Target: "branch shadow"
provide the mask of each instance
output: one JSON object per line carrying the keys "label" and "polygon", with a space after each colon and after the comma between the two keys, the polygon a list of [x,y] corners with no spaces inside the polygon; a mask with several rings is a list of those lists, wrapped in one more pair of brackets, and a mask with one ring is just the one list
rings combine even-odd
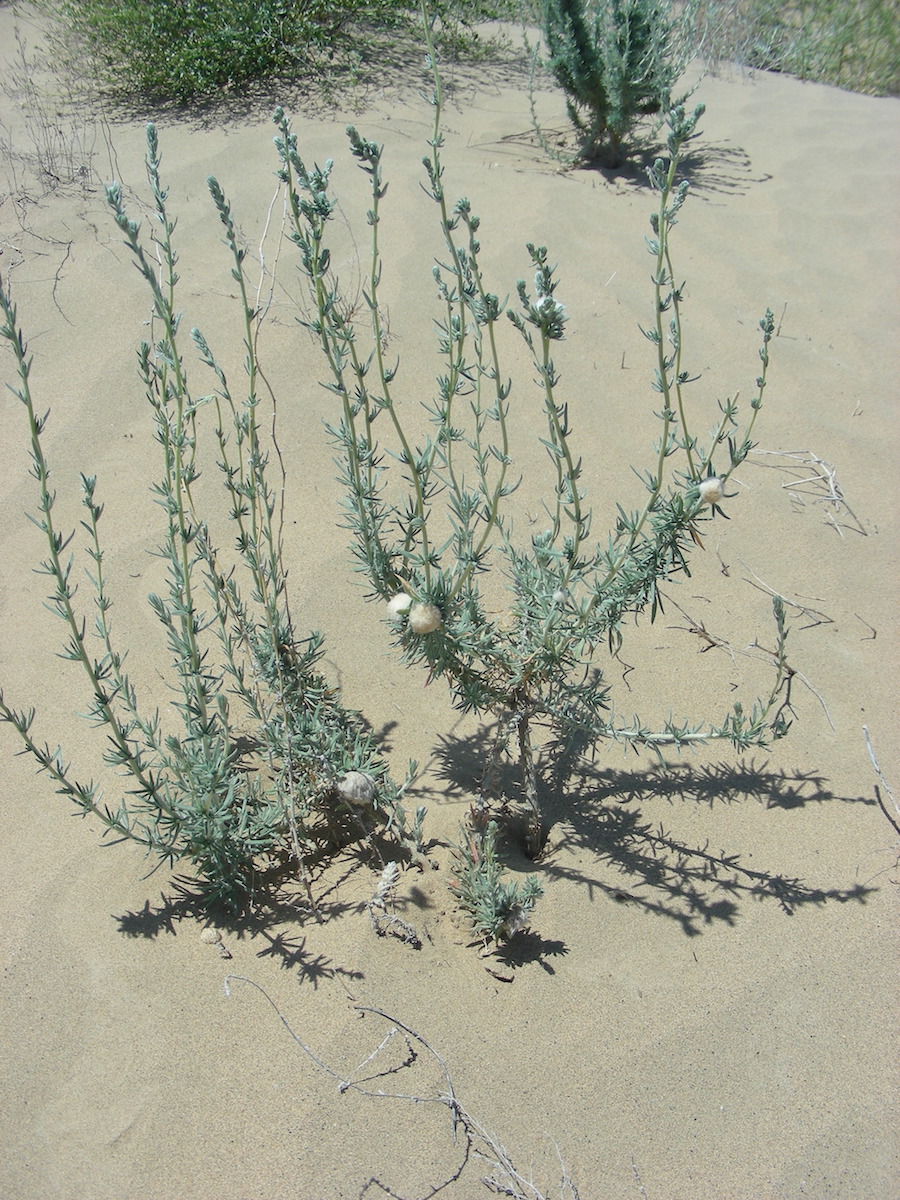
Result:
{"label": "branch shadow", "polygon": [[[746,194],[752,186],[764,183],[771,179],[771,175],[754,173],[749,154],[740,146],[727,142],[706,142],[700,136],[691,141],[680,159],[678,178],[688,180],[691,194],[709,201],[715,196],[737,196]],[[583,168],[601,176],[611,185],[625,185],[650,191],[649,170],[657,159],[668,157],[664,142],[664,132],[660,131],[658,143],[654,138],[639,142],[631,151],[625,162],[618,167],[612,168],[595,163],[587,165]]]}
{"label": "branch shadow", "polygon": [[[743,902],[774,900],[788,916],[802,907],[856,901],[862,904],[875,889],[859,883],[847,889],[808,886],[800,877],[744,866],[738,853],[711,849],[710,842],[692,846],[660,825],[644,818],[640,809],[587,804],[566,819],[570,830],[559,838],[545,866],[551,877],[568,879],[586,886],[592,899],[595,890],[602,891],[618,902],[632,904],[646,912],[672,919],[687,937],[698,936],[704,927],[719,922],[736,926]],[[630,881],[622,888],[585,870],[559,864],[559,852],[568,848],[590,851],[599,866],[607,866]]]}
{"label": "branch shadow", "polygon": [[519,932],[510,939],[496,947],[492,954],[493,959],[513,968],[518,968],[531,963],[537,963],[548,975],[555,975],[556,971],[549,960],[565,956],[569,953],[569,948],[563,941],[544,938],[530,928]]}
{"label": "branch shadow", "polygon": [[[349,913],[358,913],[365,905],[329,898],[331,893],[339,893],[338,885],[332,882],[313,910],[303,890],[286,882],[261,889],[258,905],[236,914],[223,906],[211,905],[198,880],[185,876],[174,876],[170,882],[170,891],[160,891],[158,903],[147,899],[141,909],[112,915],[124,937],[153,940],[164,934],[177,937],[177,925],[184,920],[198,921],[237,942],[261,941],[265,945],[255,953],[258,958],[275,958],[284,970],[297,970],[299,983],[308,982],[316,989],[321,980],[337,978],[358,979],[362,975],[336,964],[328,957],[308,950],[306,936],[292,936],[283,931],[285,926],[312,919],[322,926]],[[352,862],[347,865],[344,878],[360,864]]]}
{"label": "branch shadow", "polygon": [[282,933],[271,934],[264,929],[260,934],[268,943],[267,947],[257,952],[257,958],[271,957],[280,960],[281,969],[297,971],[300,983],[307,982],[311,984],[314,990],[318,990],[319,983],[324,980],[332,980],[339,977],[346,980],[359,980],[365,977],[361,971],[348,969],[335,964],[331,958],[321,953],[314,954],[306,948],[306,937],[292,938]]}
{"label": "branch shadow", "polygon": [[701,141],[691,143],[680,164],[681,176],[689,181],[692,195],[697,195],[708,200],[714,195],[745,195],[754,186],[768,182],[773,178],[770,173],[754,173],[749,154],[744,148],[726,141],[717,143]]}
{"label": "branch shadow", "polygon": [[[601,160],[564,163],[567,158],[575,159],[576,139],[571,127],[542,128],[540,138],[532,126],[506,135],[493,143],[471,143],[476,146],[491,147],[501,152],[513,150],[531,159],[535,165],[543,164],[550,169],[597,177],[616,190],[652,191],[648,173],[657,159],[667,157],[664,130],[644,131],[635,136],[622,163],[616,166],[605,165]],[[681,157],[678,178],[689,180],[692,194],[711,202],[714,196],[744,195],[754,186],[768,182],[773,176],[754,172],[750,156],[744,148],[728,141],[711,142],[698,135],[690,143]],[[557,147],[558,156],[554,156],[554,151],[545,149],[547,145]]]}
{"label": "branch shadow", "polygon": [[[601,768],[585,760],[579,748],[550,745],[541,764],[541,801],[546,833],[555,832],[537,866],[546,879],[563,879],[585,886],[592,900],[595,891],[673,921],[688,937],[717,922],[735,926],[746,901],[775,901],[788,916],[802,907],[851,902],[863,903],[876,889],[860,883],[849,888],[818,888],[785,873],[745,866],[740,854],[706,844],[692,845],[644,810],[664,802],[671,807],[752,804],[788,811],[827,803],[875,805],[870,796],[838,796],[824,777],[814,772],[770,770],[767,763],[750,760],[697,764],[682,761],[632,769]],[[484,730],[463,738],[443,739],[435,754],[438,775],[455,791],[478,792],[490,737]],[[497,777],[501,817],[522,801],[518,772],[513,763],[505,760]],[[514,816],[505,823],[516,852],[521,822]],[[577,864],[587,855],[596,865],[596,871]],[[609,883],[610,872],[623,878],[621,885]]]}

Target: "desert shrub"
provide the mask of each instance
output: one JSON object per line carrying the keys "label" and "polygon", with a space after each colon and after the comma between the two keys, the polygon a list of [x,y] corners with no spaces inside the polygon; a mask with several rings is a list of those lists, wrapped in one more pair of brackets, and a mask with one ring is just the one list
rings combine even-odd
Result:
{"label": "desert shrub", "polygon": [[[127,649],[112,628],[113,597],[107,576],[101,530],[103,508],[94,476],[80,476],[89,598],[83,601],[72,549],[75,533],[59,527],[43,437],[48,419],[35,408],[28,351],[8,288],[0,287],[1,334],[13,351],[18,375],[17,394],[28,420],[32,472],[39,492],[34,522],[46,540],[46,555],[38,570],[50,580],[49,608],[67,627],[62,657],[80,666],[88,684],[87,720],[106,734],[104,762],[125,779],[121,800],[107,805],[97,784],[77,778],[59,750],[40,742],[34,730],[34,709],[15,709],[0,691],[0,719],[13,725],[38,766],[79,809],[99,819],[109,833],[141,844],[152,858],[193,867],[206,900],[236,909],[264,891],[266,879],[297,871],[308,887],[307,863],[381,826],[419,854],[422,809],[411,824],[372,736],[358,715],[345,709],[319,668],[324,646],[318,633],[300,635],[291,612],[280,538],[277,491],[269,481],[268,455],[260,430],[263,388],[257,354],[257,319],[229,204],[214,178],[208,184],[230,253],[243,316],[246,380],[238,396],[199,329],[185,338],[176,304],[177,254],[172,237],[175,224],[160,177],[156,132],[148,126],[147,170],[156,221],[148,238],[127,214],[118,185],[106,189],[111,211],[151,296],[154,339],[138,349],[139,370],[160,450],[159,474],[153,490],[161,511],[160,555],[166,568],[165,587],[147,600],[163,628],[171,657],[170,681],[182,726],[171,730],[143,700],[126,668]],[[237,555],[221,552],[198,495],[200,445],[209,422]],[[214,391],[200,397],[189,384],[186,342],[210,371]]]}
{"label": "desert shrub", "polygon": [[545,64],[566,95],[567,112],[578,137],[577,159],[584,162],[598,160],[607,166],[619,166],[625,157],[628,137],[642,118],[669,110],[673,103],[672,90],[685,65],[676,48],[668,0],[540,0],[540,20],[546,51]]}
{"label": "desert shrub", "polygon": [[[668,159],[657,159],[649,174],[658,201],[647,243],[652,262],[651,319],[643,332],[652,350],[656,440],[642,478],[645,502],[635,511],[616,505],[608,535],[594,536],[595,517],[584,489],[566,401],[561,398],[552,348],[564,338],[568,318],[546,247],[526,247],[533,282],[519,281],[509,310],[481,273],[480,222],[467,198],[450,203],[445,190],[439,76],[434,94],[435,122],[425,162],[426,184],[444,240],[444,256],[434,267],[439,367],[432,395],[407,408],[401,399],[401,363],[388,359],[379,290],[384,266],[379,236],[385,185],[381,148],[349,128],[350,150],[369,179],[371,242],[364,317],[344,294],[332,269],[327,230],[337,202],[330,189],[330,167],[307,167],[283,111],[276,114],[282,177],[287,187],[293,235],[308,284],[311,314],[305,322],[321,346],[336,410],[331,430],[340,455],[345,494],[344,516],[359,569],[384,605],[402,659],[447,682],[455,705],[493,722],[493,737],[485,736],[483,782],[468,819],[476,841],[462,852],[468,880],[478,886],[479,843],[504,811],[494,787],[502,755],[509,750],[521,768],[530,854],[539,855],[545,838],[532,730],[541,726],[555,745],[577,755],[601,739],[656,750],[722,738],[741,750],[783,736],[789,726],[784,604],[776,597],[772,690],[749,708],[738,702],[720,719],[671,717],[659,727],[613,715],[610,683],[597,661],[603,648],[616,656],[632,619],[660,612],[662,582],[686,571],[704,529],[730,506],[729,478],[749,453],[767,382],[768,348],[775,325],[770,311],[760,319],[760,374],[746,411],[733,396],[705,415],[696,398],[688,409],[684,393],[697,385],[686,366],[682,332],[683,289],[672,262],[671,237],[689,185],[676,181],[679,161],[703,111],[668,113]],[[545,499],[546,525],[524,538],[517,532],[511,500],[517,485],[510,449],[510,423],[524,406],[501,363],[498,327],[506,309],[532,365],[554,483]],[[427,436],[412,432],[425,419]]]}
{"label": "desert shrub", "polygon": [[[15,52],[8,48],[4,74],[0,88],[6,107],[6,115],[0,123],[0,156],[6,177],[5,190],[22,201],[31,191],[32,180],[44,193],[73,185],[88,186],[92,179],[97,133],[91,114],[78,107],[75,91],[68,80],[62,80],[56,95],[48,95],[40,80],[40,58],[27,43],[17,23],[14,28]],[[19,121],[8,123],[8,115],[17,110]],[[25,167],[24,175],[19,174],[19,167]]]}
{"label": "desert shrub", "polygon": [[453,879],[451,886],[461,908],[468,914],[475,934],[486,942],[505,942],[529,925],[532,910],[544,891],[535,876],[528,876],[521,885],[503,880],[504,869],[498,858],[497,847],[498,825],[492,819],[483,830],[462,829],[459,843],[454,849]]}
{"label": "desert shrub", "polygon": [[786,4],[769,0],[701,0],[690,17],[692,51],[711,62],[730,61],[752,67],[789,73],[801,78],[877,95],[900,95],[900,15],[896,0],[799,0]]}
{"label": "desert shrub", "polygon": [[[48,0],[63,23],[63,36],[57,36],[57,48],[71,59],[75,42],[76,53],[111,92],[119,96],[185,103],[254,81],[302,76],[315,86],[319,66],[353,43],[343,36],[353,30],[363,37],[366,29],[404,29],[417,19],[418,5],[411,0],[177,0]],[[443,0],[432,7],[432,21],[458,51],[471,42],[471,29],[476,22],[515,11],[512,0]]]}
{"label": "desert shrub", "polygon": [[119,94],[139,94],[154,98],[183,102],[255,79],[291,73],[313,46],[325,44],[347,18],[352,4],[332,4],[319,0],[178,0],[61,0],[58,11],[103,81]]}

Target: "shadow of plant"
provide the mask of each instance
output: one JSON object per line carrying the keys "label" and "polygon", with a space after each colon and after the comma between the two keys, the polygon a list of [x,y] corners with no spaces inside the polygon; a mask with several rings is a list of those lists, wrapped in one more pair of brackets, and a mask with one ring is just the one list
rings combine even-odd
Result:
{"label": "shadow of plant", "polygon": [[[299,982],[310,982],[316,989],[321,980],[334,978],[357,979],[363,976],[336,964],[326,956],[308,949],[306,936],[290,936],[283,928],[314,917],[318,924],[324,924],[350,913],[360,913],[365,907],[364,903],[328,899],[329,895],[338,890],[338,884],[332,883],[324,894],[317,899],[314,915],[303,890],[286,882],[265,892],[265,904],[237,915],[223,908],[212,908],[193,879],[175,876],[171,882],[171,893],[161,892],[158,904],[153,904],[148,898],[142,909],[113,916],[125,937],[153,940],[162,934],[177,935],[177,925],[186,919],[209,923],[225,937],[238,942],[263,941],[263,948],[256,951],[256,957],[278,959],[283,970],[297,970]],[[344,880],[363,864],[361,858],[347,864],[342,876]]]}
{"label": "shadow of plant", "polygon": [[681,163],[682,175],[691,183],[691,193],[709,199],[710,193],[744,195],[749,191],[750,186],[767,182],[773,177],[769,174],[754,175],[749,155],[742,147],[725,142],[715,143],[705,141],[701,134],[696,143],[692,144]]}
{"label": "shadow of plant", "polygon": [[[854,900],[862,902],[874,889],[859,884],[848,889],[811,887],[799,878],[744,866],[739,854],[712,850],[709,843],[692,847],[660,825],[644,819],[638,808],[614,807],[585,804],[566,820],[570,830],[558,840],[545,870],[552,876],[586,884],[592,897],[595,887],[616,900],[674,920],[688,937],[700,934],[702,926],[721,921],[734,926],[740,914],[740,900],[775,900],[788,916],[802,906]],[[625,891],[581,869],[565,867],[554,861],[562,850],[573,848],[589,850],[596,858],[630,879]]]}
{"label": "shadow of plant", "polygon": [[310,982],[316,991],[320,981],[340,977],[347,980],[358,980],[364,977],[362,972],[348,969],[334,964],[332,959],[322,953],[314,954],[306,949],[306,937],[298,938],[291,938],[282,933],[271,934],[264,929],[260,934],[268,943],[267,947],[257,952],[257,958],[271,957],[279,959],[282,969],[290,970],[297,969],[300,982]]}
{"label": "shadow of plant", "polygon": [[[573,751],[550,746],[545,754],[542,777],[542,806],[548,830],[556,828],[551,847],[538,864],[545,878],[565,879],[586,886],[592,899],[595,890],[676,922],[687,936],[697,936],[704,926],[719,921],[735,925],[745,900],[775,900],[787,915],[804,906],[865,900],[875,889],[859,884],[847,889],[812,887],[796,876],[745,866],[739,854],[704,845],[691,845],[644,812],[645,805],[723,804],[752,803],[789,810],[825,803],[874,805],[872,798],[835,795],[823,777],[813,773],[773,771],[753,760],[707,764],[680,762],[630,770],[596,767]],[[444,740],[436,753],[439,774],[455,793],[477,793],[488,739],[483,732],[465,738]],[[511,764],[504,763],[498,777],[498,800],[504,807],[519,801],[519,780]],[[591,871],[576,863],[586,855],[624,878],[621,887],[609,882],[609,870]],[[515,839],[517,821],[508,824],[508,833]],[[510,951],[518,954],[514,938]]]}
{"label": "shadow of plant", "polygon": [[[772,176],[754,174],[749,156],[742,147],[725,142],[712,143],[704,139],[701,129],[695,140],[690,143],[680,162],[679,179],[688,179],[692,194],[709,201],[715,196],[745,195],[751,186],[767,182]],[[653,137],[649,137],[635,146],[625,163],[616,168],[607,168],[595,163],[586,165],[583,169],[595,172],[611,183],[652,190],[647,173],[657,159],[667,157],[665,142],[666,129],[662,129]]]}
{"label": "shadow of plant", "polygon": [[[692,194],[711,202],[714,196],[744,195],[755,185],[770,181],[771,175],[754,173],[750,156],[743,147],[727,142],[712,142],[704,139],[702,129],[681,158],[679,177],[689,180]],[[606,166],[599,162],[571,163],[567,169],[575,173],[585,172],[603,179],[609,186],[619,189],[652,190],[647,173],[657,159],[667,157],[665,128],[646,132],[633,139],[627,158],[617,167]],[[573,136],[571,130],[561,127],[541,129],[544,146],[549,145],[550,151],[542,147],[533,127],[518,130],[495,141],[469,144],[528,156],[535,166],[544,165],[557,171],[572,146]],[[553,159],[553,146],[558,150],[560,159]]]}
{"label": "shadow of plant", "polygon": [[554,975],[555,971],[548,959],[566,956],[570,952],[566,944],[560,940],[542,938],[538,933],[529,928],[518,933],[508,941],[499,945],[493,953],[493,958],[511,967],[521,967],[529,963],[538,963],[547,974]]}

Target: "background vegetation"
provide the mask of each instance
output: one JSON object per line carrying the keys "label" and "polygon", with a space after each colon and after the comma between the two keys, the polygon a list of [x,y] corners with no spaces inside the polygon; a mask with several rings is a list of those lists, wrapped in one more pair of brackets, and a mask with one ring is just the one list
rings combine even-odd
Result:
{"label": "background vegetation", "polygon": [[[337,69],[352,78],[354,62],[366,59],[366,42],[389,31],[401,39],[421,20],[418,0],[43,0],[44,7],[54,14],[63,35],[59,45],[68,59],[77,58],[105,90],[117,96],[183,103],[229,91],[252,81],[314,79],[317,86]],[[428,6],[443,52],[472,51],[478,43],[474,24],[495,18],[516,19],[517,0],[440,0]]]}
{"label": "background vegetation", "polygon": [[692,17],[694,52],[711,61],[733,61],[749,67],[784,72],[806,79],[875,95],[900,95],[900,4],[895,0],[794,0],[790,4],[774,0],[700,0]]}
{"label": "background vegetation", "polygon": [[[39,0],[57,19],[60,46],[109,92],[125,97],[184,103],[230,91],[252,81],[313,79],[318,90],[336,68],[352,78],[353,62],[364,62],[386,32],[400,42],[412,35],[420,12],[417,0]],[[900,94],[900,2],[894,0],[731,0],[686,0],[671,6],[680,33],[693,54],[713,63],[727,61],[878,95]],[[541,0],[435,0],[429,6],[440,51],[469,57],[485,45],[482,22],[497,20],[541,26]]]}

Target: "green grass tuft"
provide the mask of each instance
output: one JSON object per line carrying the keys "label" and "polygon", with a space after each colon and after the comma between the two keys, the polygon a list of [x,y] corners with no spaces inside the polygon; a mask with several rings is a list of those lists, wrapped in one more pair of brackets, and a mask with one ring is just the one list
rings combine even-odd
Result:
{"label": "green grass tuft", "polygon": [[[254,81],[316,77],[318,64],[339,54],[351,31],[407,29],[420,18],[416,0],[49,0],[49,7],[62,23],[58,41],[69,57],[76,57],[103,88],[117,97],[183,104],[232,91]],[[435,22],[441,27],[451,48],[459,52],[476,39],[471,30],[475,22],[502,15],[515,16],[512,0],[444,0],[433,8]]]}

